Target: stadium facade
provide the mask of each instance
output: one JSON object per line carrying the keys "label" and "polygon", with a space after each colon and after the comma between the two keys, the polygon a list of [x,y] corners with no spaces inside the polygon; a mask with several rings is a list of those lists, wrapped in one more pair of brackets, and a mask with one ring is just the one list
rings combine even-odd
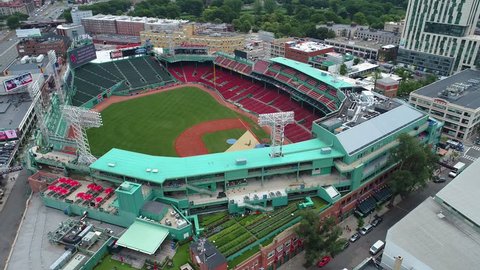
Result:
{"label": "stadium facade", "polygon": [[[360,215],[367,215],[375,210],[375,205],[386,200],[389,192],[385,184],[386,176],[395,169],[396,163],[389,158],[389,152],[398,145],[397,136],[407,133],[428,144],[437,144],[442,124],[402,102],[363,89],[300,62],[279,58],[254,63],[220,53],[213,56],[197,55],[164,55],[153,57],[142,55],[101,64],[87,64],[67,72],[64,78],[67,96],[66,102],[77,106],[92,107],[111,95],[131,95],[155,85],[168,85],[194,81],[215,91],[227,101],[215,76],[222,70],[231,76],[276,89],[278,95],[288,94],[290,99],[316,112],[319,116],[309,123],[311,130],[306,139],[283,146],[283,155],[272,158],[268,147],[249,150],[202,155],[181,158],[175,157],[154,156],[117,149],[112,149],[88,167],[77,164],[74,155],[63,154],[64,149],[75,145],[67,135],[67,127],[59,112],[62,102],[53,103],[47,118],[47,127],[56,135],[46,151],[42,144],[31,149],[26,162],[32,170],[46,169],[61,171],[65,174],[83,173],[94,182],[88,182],[54,177],[38,172],[29,179],[40,192],[45,205],[76,215],[87,214],[92,218],[132,229],[127,235],[135,235],[136,228],[145,227],[162,235],[166,232],[175,240],[184,240],[201,233],[198,215],[224,211],[234,214],[274,211],[294,201],[312,197],[322,199],[327,205],[321,215],[343,219],[355,211]],[[256,268],[273,266],[273,256],[263,258]],[[135,250],[135,244],[127,236],[120,242]],[[245,111],[256,112],[239,102],[232,102]],[[183,79],[174,74],[178,68],[182,69]],[[228,260],[234,259],[237,255],[228,256]],[[294,127],[303,125],[298,120]],[[254,93],[242,98],[251,98]],[[101,65],[111,65],[107,69]]]}

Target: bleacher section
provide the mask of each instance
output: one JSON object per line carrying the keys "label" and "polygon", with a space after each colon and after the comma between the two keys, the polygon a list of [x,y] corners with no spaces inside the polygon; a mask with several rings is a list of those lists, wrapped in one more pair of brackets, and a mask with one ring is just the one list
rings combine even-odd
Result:
{"label": "bleacher section", "polygon": [[118,83],[123,83],[116,91],[126,91],[140,89],[147,86],[162,83],[169,83],[175,81],[169,72],[155,60],[149,57],[137,57],[135,58],[98,64],[90,63],[74,70],[74,79],[73,84],[76,89],[74,96],[72,98],[72,104],[75,106],[80,106],[101,94],[106,90],[112,87]]}
{"label": "bleacher section", "polygon": [[253,68],[253,65],[249,64],[247,64],[246,60],[245,62],[232,58],[230,58],[226,56],[218,55],[215,59],[214,61],[216,65],[229,69],[242,74],[246,74],[247,75],[251,73]]}
{"label": "bleacher section", "polygon": [[269,65],[265,67],[265,63],[261,63],[257,62],[254,71],[281,83],[297,91],[310,98],[314,101],[323,105],[329,112],[336,111],[341,103],[341,100],[338,99],[336,90],[331,88],[324,83],[305,74],[286,66],[276,63],[266,63]]}
{"label": "bleacher section", "polygon": [[[217,66],[214,71],[212,65],[196,63],[183,62],[168,65],[168,69],[172,75],[182,82],[195,82],[200,83],[217,90],[220,95],[226,100],[242,107],[247,110],[257,114],[278,112],[281,111],[294,111],[296,123],[286,127],[286,136],[290,141],[295,142],[303,141],[311,138],[311,134],[312,122],[319,118],[311,109],[304,108],[298,103],[294,101],[286,94],[272,86],[265,84],[261,82]],[[238,64],[234,65],[230,59],[216,59],[224,65],[238,67]]]}

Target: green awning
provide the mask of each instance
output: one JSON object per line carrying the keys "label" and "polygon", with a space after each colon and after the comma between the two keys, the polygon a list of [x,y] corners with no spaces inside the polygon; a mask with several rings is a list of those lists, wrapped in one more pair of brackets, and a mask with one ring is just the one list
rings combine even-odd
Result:
{"label": "green awning", "polygon": [[150,255],[154,254],[168,235],[169,231],[161,226],[145,221],[136,220],[119,239],[116,244],[120,246],[140,252]]}

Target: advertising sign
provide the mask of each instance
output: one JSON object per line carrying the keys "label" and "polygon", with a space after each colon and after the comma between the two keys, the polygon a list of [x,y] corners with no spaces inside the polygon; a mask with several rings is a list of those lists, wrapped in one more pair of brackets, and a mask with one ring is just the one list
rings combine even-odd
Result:
{"label": "advertising sign", "polygon": [[116,50],[118,51],[111,51],[110,54],[110,58],[113,59],[119,58],[123,57],[123,52],[120,50]]}
{"label": "advertising sign", "polygon": [[84,45],[86,46],[76,48],[69,51],[68,52],[68,57],[71,68],[75,69],[76,68],[96,59],[96,52],[94,44],[92,43],[93,44]]}
{"label": "advertising sign", "polygon": [[18,88],[26,85],[32,82],[33,81],[32,74],[30,73],[26,73],[10,79],[8,79],[3,82],[6,92],[9,92],[14,90]]}

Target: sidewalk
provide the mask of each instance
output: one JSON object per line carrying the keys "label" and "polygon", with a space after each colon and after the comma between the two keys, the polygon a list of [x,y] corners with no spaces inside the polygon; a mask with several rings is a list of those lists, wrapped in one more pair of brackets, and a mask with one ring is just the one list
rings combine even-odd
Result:
{"label": "sidewalk", "polygon": [[5,176],[5,180],[3,180],[5,184],[3,187],[0,187],[3,191],[4,193],[3,198],[0,199],[1,203],[0,204],[0,212],[2,211],[11,192],[15,183],[16,178],[17,179],[20,172],[21,171],[16,171],[18,172],[13,172]]}
{"label": "sidewalk", "polygon": [[[344,238],[349,239],[353,234],[357,232],[358,220],[357,216],[351,215],[337,225],[341,228],[342,228],[343,232],[342,233],[341,238]],[[383,216],[381,215],[383,215],[391,209],[386,206],[389,202],[386,202],[379,211],[375,211],[370,214],[363,219],[365,225],[373,221],[375,215]],[[398,196],[394,199],[393,204],[394,206],[401,202],[401,198],[402,197]]]}

